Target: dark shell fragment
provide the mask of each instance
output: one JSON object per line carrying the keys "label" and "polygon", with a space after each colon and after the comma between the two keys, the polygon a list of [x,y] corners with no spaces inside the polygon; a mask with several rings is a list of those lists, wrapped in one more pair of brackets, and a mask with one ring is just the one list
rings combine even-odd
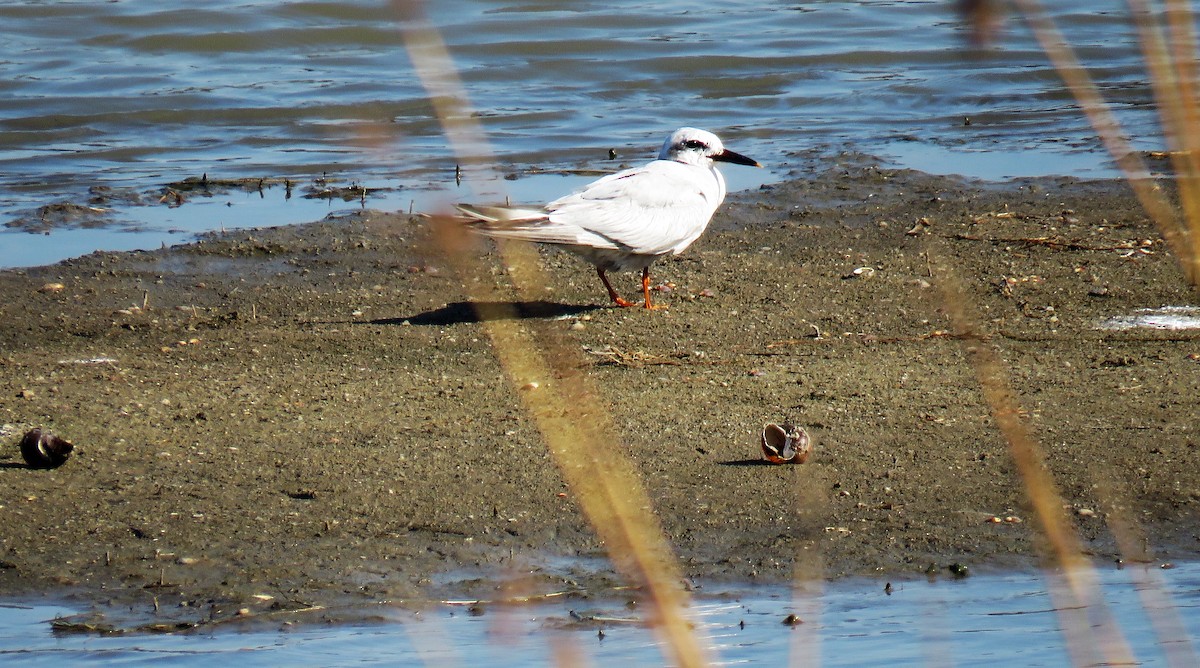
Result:
{"label": "dark shell fragment", "polygon": [[45,469],[57,468],[66,462],[74,448],[73,444],[61,438],[39,428],[33,428],[25,434],[20,443],[21,454],[30,468]]}

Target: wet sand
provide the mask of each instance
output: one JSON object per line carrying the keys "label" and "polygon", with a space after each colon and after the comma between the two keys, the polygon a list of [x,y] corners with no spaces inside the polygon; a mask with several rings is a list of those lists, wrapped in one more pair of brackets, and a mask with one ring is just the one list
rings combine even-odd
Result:
{"label": "wet sand", "polygon": [[[699,582],[784,583],[796,574],[913,576],[959,564],[978,570],[1033,566],[1040,546],[1015,470],[959,338],[953,337],[929,254],[952,266],[988,339],[1007,364],[1018,399],[1090,556],[1111,564],[1118,556],[1110,526],[1133,524],[1139,557],[1164,561],[1194,558],[1200,548],[1200,440],[1195,427],[1200,383],[1200,332],[1100,329],[1097,322],[1142,308],[1197,303],[1158,236],[1123,184],[1057,179],[985,185],[878,167],[847,155],[827,172],[732,196],[705,236],[684,255],[654,265],[661,311],[611,308],[589,265],[552,250],[540,256],[553,281],[538,301],[518,304],[521,319],[567,338],[602,394],[686,575]],[[309,225],[234,232],[155,252],[99,253],[44,268],[0,272],[0,489],[0,596],[68,596],[141,622],[189,623],[324,606],[327,618],[379,602],[491,596],[500,582],[520,577],[524,591],[604,590],[620,583],[498,364],[461,281],[432,246],[424,220],[369,211]],[[817,439],[814,454],[803,466],[763,465],[756,444],[764,422],[803,423]],[[50,471],[27,469],[16,447],[22,432],[45,427],[78,446],[66,466]],[[509,281],[495,253],[480,253],[480,276],[503,285]],[[619,290],[635,295],[636,278],[616,275]]]}

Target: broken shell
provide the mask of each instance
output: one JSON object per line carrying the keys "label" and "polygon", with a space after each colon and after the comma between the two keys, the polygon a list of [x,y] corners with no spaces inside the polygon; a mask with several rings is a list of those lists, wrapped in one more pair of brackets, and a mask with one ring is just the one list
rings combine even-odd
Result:
{"label": "broken shell", "polygon": [[780,464],[792,462],[797,463],[805,463],[812,449],[811,439],[807,433],[802,427],[786,424],[781,426],[774,423],[769,423],[763,427],[761,438],[761,446],[764,459],[772,463]]}
{"label": "broken shell", "polygon": [[39,428],[33,428],[25,434],[20,443],[20,449],[23,457],[31,468],[44,469],[56,468],[64,464],[74,449],[74,445],[67,441]]}

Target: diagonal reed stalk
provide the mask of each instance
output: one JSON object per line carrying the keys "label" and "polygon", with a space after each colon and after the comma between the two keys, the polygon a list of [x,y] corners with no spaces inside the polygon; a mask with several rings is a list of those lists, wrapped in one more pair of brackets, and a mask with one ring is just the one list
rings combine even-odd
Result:
{"label": "diagonal reed stalk", "polygon": [[1044,452],[1026,424],[1022,421],[1019,403],[1012,388],[1006,366],[998,351],[992,346],[977,317],[970,309],[967,295],[948,265],[927,245],[926,252],[941,292],[947,315],[961,339],[995,424],[1006,441],[1035,517],[1048,548],[1042,565],[1051,581],[1050,592],[1065,635],[1067,648],[1075,665],[1095,665],[1091,652],[1098,651],[1106,665],[1124,665],[1134,660],[1128,646],[1098,593],[1097,577],[1089,561],[1084,557],[1081,542],[1064,509],[1063,499],[1046,467]]}
{"label": "diagonal reed stalk", "polygon": [[[488,304],[484,289],[469,286],[483,323],[513,387],[536,387],[520,394],[583,511],[606,544],[615,564],[647,590],[658,623],[654,626],[678,666],[705,665],[710,653],[689,628],[682,609],[686,602],[667,542],[650,509],[650,500],[628,460],[616,448],[616,430],[573,351],[550,331],[530,331],[507,306]],[[1014,1],[1177,259],[1189,283],[1200,287],[1200,139],[1187,131],[1200,121],[1196,97],[1195,40],[1191,10],[1184,0],[1166,0],[1167,32],[1152,22],[1150,8],[1141,0],[1130,1],[1157,97],[1183,209],[1182,218],[1155,185],[1149,169],[1120,133],[1120,126],[1096,87],[1037,0]],[[939,266],[939,280],[951,320],[968,341],[967,350],[993,417],[1008,443],[1050,550],[1050,566],[1062,569],[1065,587],[1053,589],[1075,663],[1085,663],[1083,653],[1097,647],[1108,663],[1131,661],[1130,649],[1095,595],[1095,574],[1081,554],[1079,540],[1062,510],[1062,499],[1044,465],[1044,454],[1023,422],[1001,357],[985,340],[967,305],[966,296],[948,269]],[[393,0],[413,66],[423,83],[455,154],[466,165],[487,165],[491,153],[438,32],[426,22],[419,1]],[[529,296],[543,281],[534,252],[519,244],[500,244],[501,253],[521,293]],[[470,262],[453,223],[442,218],[438,237],[461,276],[470,273]],[[1100,625],[1089,615],[1101,612]]]}
{"label": "diagonal reed stalk", "polygon": [[1117,543],[1119,553],[1129,564],[1129,575],[1168,666],[1175,668],[1187,668],[1200,665],[1191,637],[1180,615],[1180,608],[1172,600],[1160,568],[1147,564],[1151,560],[1149,538],[1133,518],[1127,506],[1119,501],[1123,496],[1118,490],[1119,483],[1107,468],[1098,465],[1092,474],[1101,506],[1106,508],[1106,521]]}
{"label": "diagonal reed stalk", "polygon": [[1095,84],[1055,24],[1037,0],[1014,0],[1015,4],[1058,73],[1076,100],[1138,199],[1159,230],[1190,284],[1200,289],[1200,155],[1197,151],[1196,122],[1200,115],[1196,98],[1195,41],[1191,27],[1193,20],[1188,4],[1180,0],[1169,0],[1170,44],[1165,44],[1160,28],[1153,23],[1150,8],[1141,0],[1129,0],[1150,74],[1167,144],[1170,151],[1184,213],[1182,217],[1158,188],[1146,164],[1122,134],[1120,125]]}
{"label": "diagonal reed stalk", "polygon": [[[1159,111],[1161,124],[1175,175],[1182,217],[1158,188],[1147,166],[1123,136],[1119,123],[1074,52],[1037,0],[1015,0],[1015,5],[1170,248],[1190,285],[1200,289],[1200,139],[1191,131],[1200,126],[1200,103],[1197,99],[1196,45],[1191,8],[1185,0],[1165,0],[1166,35],[1146,0],[1128,0]],[[980,340],[966,347],[993,415],[1009,446],[1052,554],[1051,565],[1063,567],[1067,586],[1053,591],[1075,665],[1085,664],[1084,653],[1099,647],[1107,663],[1132,659],[1118,628],[1097,635],[1077,611],[1077,606],[1096,605],[1094,572],[1080,554],[1078,538],[1062,513],[1062,500],[1044,466],[1040,447],[1015,413],[1017,407],[999,354]],[[1156,586],[1138,588],[1146,611],[1166,653],[1170,666],[1195,665],[1196,657],[1180,621],[1176,618],[1160,579],[1144,578]],[[979,338],[978,322],[967,311],[965,295],[946,267],[940,267],[943,296],[955,328],[972,338]],[[1140,556],[1137,528],[1119,512],[1113,512],[1108,524],[1124,557]],[[1109,506],[1116,510],[1110,484],[1102,485]]]}
{"label": "diagonal reed stalk", "polygon": [[[1128,0],[1160,118],[1161,128],[1175,178],[1182,215],[1164,198],[1142,161],[1123,138],[1120,127],[1097,88],[1037,0],[1016,0],[1017,6],[1063,80],[1075,98],[1169,246],[1190,285],[1200,289],[1200,137],[1195,130],[1200,127],[1200,101],[1197,97],[1196,42],[1193,13],[1187,0],[1164,0],[1161,22],[1147,0]],[[1197,665],[1195,652],[1160,579],[1145,576],[1138,592],[1170,666]],[[1138,557],[1142,551],[1136,526],[1119,512],[1108,523],[1124,558]],[[1119,504],[1108,502],[1115,511]]]}
{"label": "diagonal reed stalk", "polygon": [[[468,280],[468,290],[502,367],[535,423],[587,519],[603,541],[615,566],[644,590],[651,604],[651,623],[675,665],[687,667],[709,664],[711,651],[692,630],[684,614],[687,598],[681,587],[681,577],[645,489],[633,467],[618,448],[617,431],[589,377],[580,370],[586,367],[577,352],[551,330],[534,331],[520,320],[511,305],[487,300],[491,292]],[[469,100],[438,31],[429,24],[418,1],[393,0],[393,5],[402,22],[402,33],[413,67],[426,89],[447,138],[461,164],[488,165],[491,154],[482,129],[471,113]],[[537,263],[537,254],[526,244],[497,244],[520,294],[533,296],[537,287],[549,283]],[[474,259],[464,249],[465,228],[449,216],[433,217],[438,240],[460,276],[470,276]]]}

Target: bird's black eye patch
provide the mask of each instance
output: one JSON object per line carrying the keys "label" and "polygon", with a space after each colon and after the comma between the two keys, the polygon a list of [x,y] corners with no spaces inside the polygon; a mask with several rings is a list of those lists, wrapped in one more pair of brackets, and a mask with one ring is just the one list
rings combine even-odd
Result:
{"label": "bird's black eye patch", "polygon": [[682,142],[682,147],[689,149],[704,149],[708,146],[703,142],[699,140],[693,139],[689,139]]}

